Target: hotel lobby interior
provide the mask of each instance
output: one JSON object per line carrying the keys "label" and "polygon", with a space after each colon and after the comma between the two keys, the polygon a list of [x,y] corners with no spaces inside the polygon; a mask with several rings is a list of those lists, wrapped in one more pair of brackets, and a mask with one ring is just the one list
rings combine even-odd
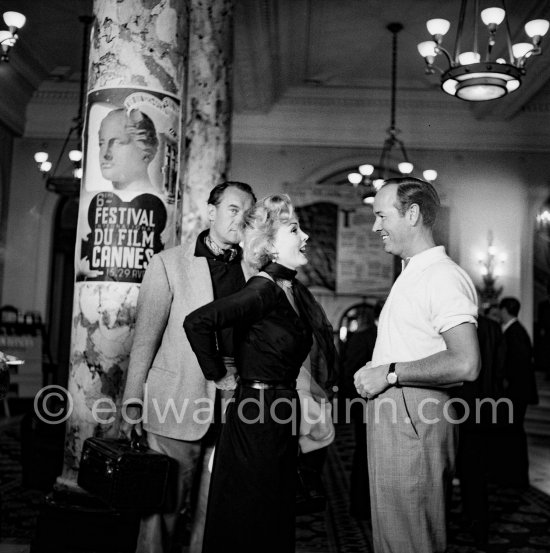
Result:
{"label": "hotel lobby interior", "polygon": [[[442,201],[436,236],[451,258],[467,272],[477,288],[483,312],[491,317],[500,299],[511,295],[520,301],[519,319],[533,341],[533,364],[538,390],[538,404],[528,406],[525,423],[529,453],[529,486],[519,489],[496,476],[506,474],[509,450],[495,448],[489,470],[489,542],[481,545],[464,522],[458,474],[449,497],[449,552],[529,553],[550,551],[550,337],[548,304],[550,296],[550,36],[541,20],[550,20],[550,0],[507,1],[505,13],[480,11],[505,4],[500,0],[206,0],[232,7],[231,47],[225,53],[229,78],[228,151],[221,173],[229,180],[250,183],[257,196],[287,192],[297,205],[303,229],[310,234],[311,260],[301,276],[327,313],[342,358],[353,334],[372,324],[375,302],[385,299],[401,268],[399,260],[385,254],[373,227],[372,201],[381,179],[409,174],[432,182]],[[121,17],[135,9],[161,10],[179,0],[0,0],[0,14],[17,11],[27,18],[19,30],[0,23],[3,52],[0,67],[0,349],[26,362],[11,368],[11,384],[0,406],[0,553],[114,553],[134,550],[136,514],[118,513],[102,520],[106,534],[118,523],[121,535],[103,547],[91,527],[78,539],[82,521],[62,513],[67,535],[80,543],[57,542],[45,526],[59,524],[46,503],[68,460],[65,425],[44,425],[36,416],[34,398],[43,385],[74,386],[75,314],[83,279],[78,280],[86,240],[88,191],[80,181],[100,172],[90,163],[99,152],[94,108],[107,110],[109,87],[93,86],[102,80],[93,61],[98,10],[115,10]],[[297,518],[296,553],[374,552],[369,517],[350,512],[355,433],[351,421],[336,421],[336,440],[327,448],[323,476],[327,494],[326,508]],[[130,347],[135,313],[116,329],[107,321],[116,310],[111,304],[96,318],[118,336],[109,347]],[[109,392],[97,386],[87,397],[111,396],[118,401],[127,355]],[[333,399],[344,400],[352,378],[344,365]],[[169,97],[180,107],[178,125],[185,134],[185,87]],[[136,96],[143,90],[157,101],[162,91],[135,83],[127,86]],[[181,239],[186,217],[175,223],[174,243]],[[90,370],[101,374],[100,361],[89,361]],[[121,37],[103,26],[103,37],[111,33],[115,44]],[[187,551],[188,534],[183,533],[180,550]],[[167,202],[179,207],[178,192]],[[182,189],[183,170],[181,166],[176,180]],[[183,3],[192,11],[198,0]],[[144,62],[144,83],[151,66]],[[113,47],[113,57],[126,55]]]}

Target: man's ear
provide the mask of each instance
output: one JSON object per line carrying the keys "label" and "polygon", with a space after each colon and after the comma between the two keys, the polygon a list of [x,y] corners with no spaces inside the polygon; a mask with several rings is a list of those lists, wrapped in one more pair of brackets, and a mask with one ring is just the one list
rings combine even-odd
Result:
{"label": "man's ear", "polygon": [[419,223],[421,218],[421,214],[420,209],[418,204],[411,204],[411,205],[408,210],[407,216],[409,222],[411,226],[415,226]]}
{"label": "man's ear", "polygon": [[208,217],[210,224],[211,222],[212,224],[216,217],[216,206],[212,204],[208,204],[207,207]]}

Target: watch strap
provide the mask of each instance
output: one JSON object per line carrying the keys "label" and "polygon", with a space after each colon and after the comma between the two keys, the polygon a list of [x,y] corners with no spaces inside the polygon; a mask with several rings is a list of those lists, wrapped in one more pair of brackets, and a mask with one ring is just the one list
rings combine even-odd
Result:
{"label": "watch strap", "polygon": [[397,375],[395,371],[396,362],[391,362],[393,363],[390,363],[386,377],[387,382],[392,386],[397,386],[399,385]]}

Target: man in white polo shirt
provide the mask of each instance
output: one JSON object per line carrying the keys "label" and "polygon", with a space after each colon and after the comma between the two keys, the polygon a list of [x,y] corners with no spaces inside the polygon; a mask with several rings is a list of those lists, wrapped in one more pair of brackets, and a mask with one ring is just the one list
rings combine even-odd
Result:
{"label": "man in white polo shirt", "polygon": [[378,333],[372,361],[356,373],[354,379],[358,393],[368,398],[367,444],[374,546],[376,553],[443,553],[446,549],[446,494],[454,466],[457,424],[447,388],[465,381],[475,381],[479,372],[479,351],[476,331],[477,301],[475,288],[469,276],[446,255],[444,247],[435,245],[432,230],[440,203],[436,191],[430,184],[415,178],[388,179],[376,195],[374,204],[375,222],[373,230],[381,236],[385,251],[403,258],[403,270],[395,282],[380,315]]}

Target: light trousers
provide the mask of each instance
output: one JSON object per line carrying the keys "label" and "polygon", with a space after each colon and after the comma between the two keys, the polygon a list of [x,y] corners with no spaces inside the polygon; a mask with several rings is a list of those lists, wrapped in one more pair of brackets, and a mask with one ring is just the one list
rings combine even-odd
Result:
{"label": "light trousers", "polygon": [[367,408],[367,448],[374,549],[376,553],[444,553],[446,549],[447,496],[453,473],[458,425],[450,421],[456,419],[454,408],[446,404],[450,398],[447,392],[441,390],[406,387],[392,387],[373,400],[369,400]]}
{"label": "light trousers", "polygon": [[[151,514],[143,517],[140,524],[136,553],[176,553],[179,524],[185,516],[193,516],[192,522],[190,553],[201,553],[209,478],[209,473],[206,469],[204,483],[202,476],[204,449],[200,440],[191,442],[169,438],[151,433],[147,433],[147,439],[149,447],[154,450],[167,455],[174,460],[172,470],[169,476],[166,501],[162,512]],[[199,493],[195,505],[192,505],[192,495],[193,489],[196,484],[196,478],[201,478]]]}

